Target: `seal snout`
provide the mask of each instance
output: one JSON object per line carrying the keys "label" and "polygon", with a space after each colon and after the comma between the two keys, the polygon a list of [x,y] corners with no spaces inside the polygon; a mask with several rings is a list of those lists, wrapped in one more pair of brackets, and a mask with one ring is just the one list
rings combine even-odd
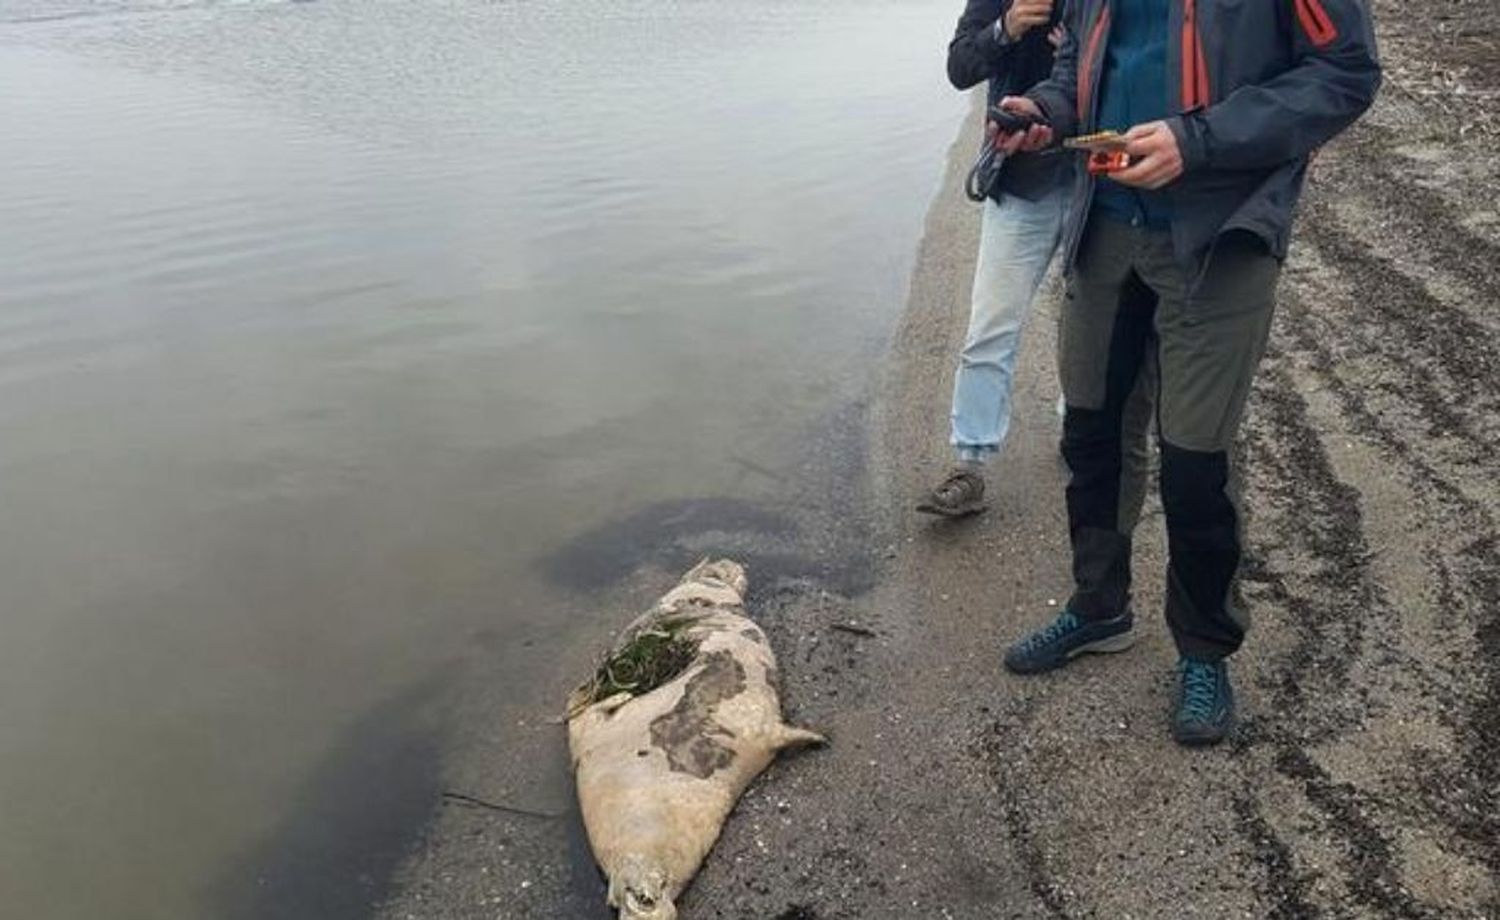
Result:
{"label": "seal snout", "polygon": [[725,559],[718,560],[705,560],[697,565],[682,579],[683,584],[695,582],[711,586],[720,586],[728,588],[743,596],[748,584],[745,568],[739,563]]}
{"label": "seal snout", "polygon": [[[668,891],[666,872],[660,868],[651,867],[643,856],[637,855],[627,858],[611,880],[612,892],[617,889],[623,892],[617,903],[621,920],[676,920],[677,911]],[[611,902],[616,904],[616,899],[612,897]]]}

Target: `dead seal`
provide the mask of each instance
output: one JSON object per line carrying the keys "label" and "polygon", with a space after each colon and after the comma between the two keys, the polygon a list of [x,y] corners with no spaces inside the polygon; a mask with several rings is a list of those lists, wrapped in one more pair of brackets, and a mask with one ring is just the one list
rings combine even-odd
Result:
{"label": "dead seal", "polygon": [[572,693],[569,700],[569,740],[582,815],[593,852],[609,881],[608,902],[626,920],[671,920],[677,916],[675,902],[717,839],[725,819],[746,787],[787,746],[823,742],[819,734],[785,725],[781,716],[774,655],[763,632],[744,614],[745,571],[736,562],[720,561],[700,563],[650,610],[625,629],[595,676]]}

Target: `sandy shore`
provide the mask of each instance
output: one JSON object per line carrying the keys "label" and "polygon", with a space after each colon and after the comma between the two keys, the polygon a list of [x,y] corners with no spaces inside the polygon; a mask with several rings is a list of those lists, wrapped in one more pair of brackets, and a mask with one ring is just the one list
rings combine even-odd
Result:
{"label": "sandy shore", "polygon": [[[1174,652],[1160,617],[1161,517],[1153,498],[1142,526],[1136,572],[1143,639],[1131,653],[1024,680],[998,667],[1004,642],[1047,617],[1068,592],[1052,355],[1055,282],[1029,331],[1019,371],[1017,415],[989,514],[958,525],[935,525],[907,512],[914,494],[945,466],[945,408],[977,239],[977,213],[957,189],[976,139],[967,125],[929,216],[905,317],[869,406],[856,408],[800,479],[813,499],[800,536],[848,578],[764,576],[753,606],[779,650],[790,716],[831,733],[831,747],[782,760],[750,790],[682,906],[684,917],[801,920],[904,918],[1348,917],[1500,918],[1500,388],[1500,215],[1497,211],[1495,32],[1478,3],[1448,0],[1444,19],[1413,24],[1408,6],[1378,1],[1390,80],[1371,116],[1320,156],[1284,281],[1272,349],[1258,381],[1241,453],[1249,478],[1250,548],[1244,587],[1256,626],[1235,667],[1245,721],[1232,742],[1208,753],[1179,750],[1166,734]],[[384,917],[602,917],[601,892],[573,816],[538,818],[479,809],[448,809],[409,860]],[[839,620],[873,629],[873,638],[831,629]]]}

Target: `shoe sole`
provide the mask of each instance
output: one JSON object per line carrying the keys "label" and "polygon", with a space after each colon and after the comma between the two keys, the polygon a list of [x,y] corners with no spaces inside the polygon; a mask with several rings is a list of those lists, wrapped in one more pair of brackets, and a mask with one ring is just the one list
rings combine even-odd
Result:
{"label": "shoe sole", "polygon": [[1235,724],[1232,719],[1221,732],[1213,733],[1181,733],[1174,729],[1173,738],[1181,746],[1191,748],[1202,748],[1215,746],[1225,740],[1233,729]]}
{"label": "shoe sole", "polygon": [[1123,633],[1088,643],[1073,650],[1066,656],[1067,660],[1071,660],[1083,654],[1112,654],[1129,650],[1135,643],[1136,637],[1132,629]]}
{"label": "shoe sole", "polygon": [[1033,668],[1017,668],[1008,661],[1004,662],[1006,668],[1014,673],[1026,675],[1043,673],[1061,668],[1075,659],[1086,654],[1113,654],[1127,651],[1135,644],[1136,638],[1133,629],[1123,633],[1090,642],[1071,650],[1063,659],[1045,666]]}
{"label": "shoe sole", "polygon": [[953,519],[966,517],[981,513],[987,510],[989,506],[988,501],[980,501],[966,505],[950,508],[941,506],[928,502],[919,503],[916,507],[917,512],[945,518]]}

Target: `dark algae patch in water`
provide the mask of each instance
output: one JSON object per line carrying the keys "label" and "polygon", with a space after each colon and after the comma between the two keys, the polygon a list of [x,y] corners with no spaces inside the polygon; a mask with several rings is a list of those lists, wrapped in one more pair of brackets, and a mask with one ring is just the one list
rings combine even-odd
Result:
{"label": "dark algae patch in water", "polygon": [[580,590],[598,590],[616,583],[646,565],[660,566],[671,570],[685,568],[707,555],[721,554],[744,560],[758,579],[768,570],[803,570],[809,566],[786,554],[785,548],[795,537],[799,528],[790,518],[742,500],[727,498],[704,498],[658,502],[588,532],[553,552],[541,564],[551,582]]}
{"label": "dark algae patch in water", "polygon": [[361,717],[306,782],[290,810],[291,817],[229,869],[210,895],[215,917],[225,920],[356,920],[374,915],[377,906],[389,896],[393,874],[440,802],[441,732],[430,715],[441,694],[436,681],[427,681],[391,699]]}

